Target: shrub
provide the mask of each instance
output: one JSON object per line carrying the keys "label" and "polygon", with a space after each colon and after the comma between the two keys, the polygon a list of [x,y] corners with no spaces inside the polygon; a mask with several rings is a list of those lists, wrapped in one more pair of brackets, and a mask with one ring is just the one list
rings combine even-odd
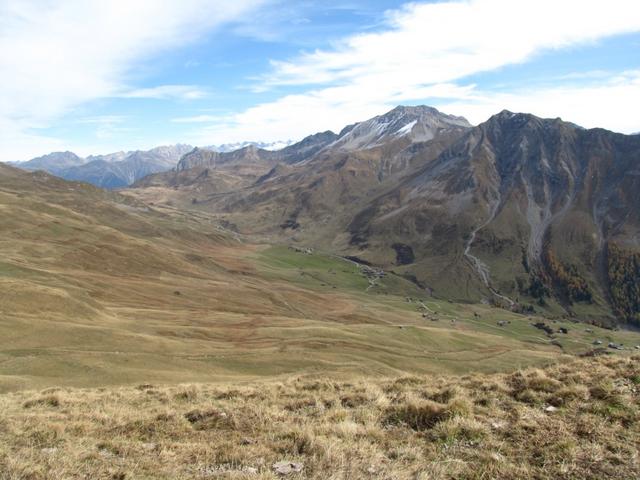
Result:
{"label": "shrub", "polygon": [[56,395],[47,395],[36,399],[32,399],[24,402],[23,407],[26,408],[31,408],[39,406],[59,407],[61,403],[59,399]]}
{"label": "shrub", "polygon": [[233,423],[232,420],[227,413],[214,409],[208,410],[192,410],[184,415],[188,422],[197,430],[204,430],[218,428],[231,427]]}
{"label": "shrub", "polygon": [[439,423],[433,429],[432,434],[434,439],[449,443],[456,441],[478,442],[488,434],[488,428],[476,420],[467,418],[455,417]]}
{"label": "shrub", "polygon": [[447,418],[448,414],[444,405],[429,400],[419,401],[415,401],[409,400],[403,404],[388,408],[386,414],[386,423],[394,425],[405,425],[417,431],[429,429],[439,422]]}

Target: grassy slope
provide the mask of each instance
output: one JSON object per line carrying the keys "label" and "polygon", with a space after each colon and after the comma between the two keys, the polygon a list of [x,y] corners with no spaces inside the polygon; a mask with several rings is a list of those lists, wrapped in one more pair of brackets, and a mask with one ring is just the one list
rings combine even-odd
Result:
{"label": "grassy slope", "polygon": [[390,379],[365,377],[349,382],[323,378],[292,378],[285,381],[170,387],[145,386],[94,390],[54,389],[39,392],[27,391],[0,396],[0,480],[125,479],[198,479],[202,478],[277,479],[272,466],[281,461],[298,463],[303,471],[285,478],[339,479],[354,478],[409,479],[566,479],[639,478],[640,472],[638,457],[639,422],[640,356],[567,361],[542,369],[530,369],[506,374],[454,376],[407,376]]}
{"label": "grassy slope", "polygon": [[[324,254],[305,255],[282,247],[255,246],[236,241],[228,232],[220,231],[206,214],[169,209],[153,210],[133,200],[82,184],[65,182],[40,173],[26,174],[0,165],[0,391],[61,385],[94,386],[152,382],[165,383],[215,381],[322,372],[344,377],[365,373],[393,375],[405,372],[454,372],[504,370],[518,365],[541,364],[563,353],[529,323],[533,320],[481,305],[458,305],[435,299],[423,299],[440,321],[425,320],[416,300],[423,294],[412,284],[391,274],[367,291],[368,283],[355,265]],[[569,353],[587,350],[594,337],[571,323],[569,335],[558,339]],[[637,334],[597,331],[594,336],[630,343],[639,342]],[[506,328],[495,325],[500,318],[512,321]]]}

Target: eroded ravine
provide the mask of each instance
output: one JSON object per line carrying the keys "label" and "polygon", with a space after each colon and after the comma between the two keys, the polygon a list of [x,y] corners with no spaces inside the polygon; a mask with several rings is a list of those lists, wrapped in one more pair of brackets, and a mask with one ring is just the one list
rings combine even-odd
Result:
{"label": "eroded ravine", "polygon": [[499,293],[492,287],[490,279],[490,268],[478,257],[471,253],[471,249],[478,232],[494,220],[497,215],[501,201],[501,196],[498,192],[498,197],[491,208],[490,214],[487,220],[473,230],[465,246],[464,255],[477,273],[485,286],[493,295],[505,301],[511,306],[515,305],[514,301],[508,297]]}

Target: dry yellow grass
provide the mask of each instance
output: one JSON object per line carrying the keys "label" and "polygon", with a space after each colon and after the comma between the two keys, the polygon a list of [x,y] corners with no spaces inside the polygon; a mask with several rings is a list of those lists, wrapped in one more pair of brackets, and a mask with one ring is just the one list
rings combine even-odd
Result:
{"label": "dry yellow grass", "polygon": [[[420,302],[405,298],[422,294],[404,280],[389,276],[373,291],[359,271],[328,255],[303,255],[286,249],[243,244],[202,214],[153,209],[111,193],[40,174],[27,174],[0,166],[0,287],[0,391],[14,391],[0,396],[0,480],[274,478],[276,461],[295,464],[289,478],[380,478],[387,479],[490,478],[638,478],[638,357],[624,357],[640,337],[632,332],[611,332],[555,321],[554,328],[569,327],[570,333],[548,338],[532,325],[534,319],[482,305],[460,305],[420,295]],[[626,351],[609,358],[577,361],[571,354],[585,352],[597,338],[626,344]],[[500,371],[564,361],[548,368],[490,375],[481,373]],[[437,323],[423,317],[421,308],[438,315]],[[179,382],[221,382],[169,387]],[[426,376],[432,372],[463,376]],[[104,387],[85,391],[71,387]]]}
{"label": "dry yellow grass", "polygon": [[608,357],[578,359],[541,369],[530,369],[504,374],[430,377],[413,376],[390,379],[363,379],[349,383],[323,378],[295,378],[282,382],[162,387],[149,385],[95,390],[52,389],[0,395],[0,480],[116,479],[277,478],[272,466],[281,460],[302,465],[302,472],[292,473],[285,478],[346,479],[369,478],[392,479],[472,479],[640,478],[639,428],[640,357]]}
{"label": "dry yellow grass", "polygon": [[[627,350],[640,343],[638,333],[591,330],[562,322],[553,328],[568,327],[571,333],[551,339],[530,324],[539,320],[483,305],[455,304],[432,297],[402,277],[390,274],[377,281],[374,289],[357,266],[316,250],[311,256],[280,246],[256,245],[241,241],[205,213],[152,208],[134,200],[84,184],[69,182],[39,172],[30,174],[0,164],[0,392],[55,387],[105,387],[146,382],[164,384],[269,379],[311,373],[346,378],[368,375],[390,376],[408,373],[439,373],[494,372],[535,365],[592,348],[593,340],[626,344]],[[439,321],[423,317],[427,311]]]}

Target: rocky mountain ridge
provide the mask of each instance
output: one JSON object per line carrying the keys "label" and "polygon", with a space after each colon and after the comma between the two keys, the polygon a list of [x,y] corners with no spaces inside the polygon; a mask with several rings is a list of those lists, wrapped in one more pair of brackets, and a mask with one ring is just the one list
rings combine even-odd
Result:
{"label": "rocky mountain ridge", "polygon": [[183,155],[194,148],[188,145],[179,144],[168,146],[160,146],[147,151],[116,152],[104,155],[93,155],[82,158],[72,152],[56,152],[24,162],[13,163],[13,165],[26,170],[43,170],[67,180],[83,181],[99,187],[110,189],[125,187],[148,175],[172,169]]}

